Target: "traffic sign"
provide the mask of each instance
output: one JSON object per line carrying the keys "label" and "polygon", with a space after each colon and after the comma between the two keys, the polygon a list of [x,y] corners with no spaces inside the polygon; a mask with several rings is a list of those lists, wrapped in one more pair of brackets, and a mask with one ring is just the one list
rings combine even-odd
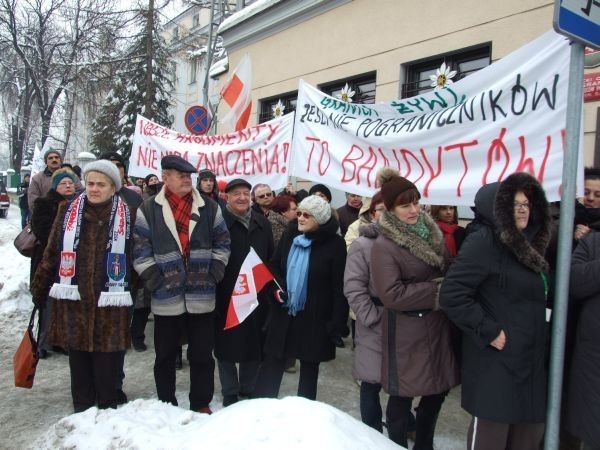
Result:
{"label": "traffic sign", "polygon": [[208,112],[206,108],[202,106],[192,106],[186,111],[185,116],[185,124],[188,130],[192,133],[198,135],[202,135],[207,133],[210,128],[210,120]]}
{"label": "traffic sign", "polygon": [[600,49],[600,0],[555,0],[555,5],[553,26],[556,31],[567,36],[573,40],[588,46]]}

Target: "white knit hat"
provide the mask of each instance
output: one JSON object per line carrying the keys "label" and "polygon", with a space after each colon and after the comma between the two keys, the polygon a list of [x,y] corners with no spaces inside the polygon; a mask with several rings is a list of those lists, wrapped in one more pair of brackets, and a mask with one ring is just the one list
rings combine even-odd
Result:
{"label": "white knit hat", "polygon": [[111,179],[115,186],[118,192],[122,186],[121,182],[121,178],[119,170],[116,165],[111,162],[107,160],[97,160],[87,164],[84,169],[83,172],[84,181],[87,177],[87,174],[92,171],[103,173],[105,175],[110,179]]}
{"label": "white knit hat", "polygon": [[311,195],[302,200],[298,206],[298,210],[307,212],[313,216],[318,224],[322,225],[329,221],[331,214],[331,207],[329,203],[322,198],[315,195]]}

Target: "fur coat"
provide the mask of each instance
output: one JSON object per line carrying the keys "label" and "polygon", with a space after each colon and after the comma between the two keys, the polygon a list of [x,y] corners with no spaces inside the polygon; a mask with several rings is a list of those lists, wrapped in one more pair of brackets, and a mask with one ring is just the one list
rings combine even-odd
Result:
{"label": "fur coat", "polygon": [[[82,224],[79,247],[77,251],[76,270],[81,299],[77,301],[57,299],[53,301],[49,337],[49,343],[67,349],[90,352],[113,352],[126,350],[130,345],[130,336],[129,327],[131,320],[131,307],[98,307],[98,299],[106,276],[105,255],[108,238],[108,226],[111,210],[111,202],[104,205],[96,205],[86,204]],[[43,258],[35,275],[31,290],[34,297],[45,299],[54,281],[59,267],[60,259],[59,253],[62,236],[62,226],[66,210],[66,204],[60,204]],[[131,254],[132,245],[125,251]]]}

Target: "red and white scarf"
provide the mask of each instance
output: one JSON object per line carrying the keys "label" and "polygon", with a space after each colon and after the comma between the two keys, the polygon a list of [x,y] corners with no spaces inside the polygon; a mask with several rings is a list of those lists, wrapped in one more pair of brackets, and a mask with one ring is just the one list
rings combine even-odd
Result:
{"label": "red and white scarf", "polygon": [[[109,235],[104,260],[104,265],[106,272],[102,290],[98,302],[98,307],[115,306],[132,306],[132,299],[130,293],[130,265],[129,256],[126,250],[131,234],[131,223],[130,210],[118,195],[113,195],[112,205],[108,228]],[[77,273],[77,252],[83,221],[84,209],[87,198],[84,193],[74,200],[68,207],[62,226],[62,245],[60,253],[60,264],[56,280],[51,289],[49,295],[55,299],[80,300]]]}

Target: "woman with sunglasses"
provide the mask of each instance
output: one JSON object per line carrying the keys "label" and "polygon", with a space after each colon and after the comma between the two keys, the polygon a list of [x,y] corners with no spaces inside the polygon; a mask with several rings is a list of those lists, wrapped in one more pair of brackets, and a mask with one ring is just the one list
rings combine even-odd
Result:
{"label": "woman with sunglasses", "polygon": [[386,209],[379,218],[379,235],[373,244],[371,252],[371,276],[374,288],[383,304],[383,353],[381,385],[390,396],[387,404],[386,413],[389,439],[407,448],[407,435],[413,398],[421,397],[416,412],[416,433],[414,450],[433,450],[433,441],[438,414],[449,390],[459,383],[458,365],[452,345],[452,326],[445,314],[439,310],[438,297],[439,287],[447,265],[447,255],[441,231],[430,216],[421,210],[419,204],[420,194],[415,185],[392,169],[386,167],[378,176]]}
{"label": "woman with sunglasses", "polygon": [[270,264],[272,271],[285,292],[277,291],[278,301],[272,307],[264,351],[266,356],[260,370],[255,393],[255,397],[277,397],[281,383],[287,357],[300,360],[298,396],[316,400],[319,363],[335,359],[334,338],[348,335],[347,319],[348,315],[348,305],[343,293],[343,282],[346,253],[345,243],[337,233],[339,224],[331,215],[331,208],[325,200],[313,195],[306,198],[298,205],[297,220],[292,221],[283,235]]}
{"label": "woman with sunglasses", "polygon": [[462,330],[462,406],[472,417],[466,444],[470,450],[491,449],[538,450],[543,436],[546,407],[545,332],[546,328],[545,311],[549,284],[546,274],[548,266],[544,256],[551,234],[551,218],[544,190],[535,178],[526,173],[514,173],[500,183],[491,183],[480,188],[475,197],[475,206],[482,223],[479,228],[468,235],[457,257],[449,269],[440,293],[440,304],[449,317]]}

